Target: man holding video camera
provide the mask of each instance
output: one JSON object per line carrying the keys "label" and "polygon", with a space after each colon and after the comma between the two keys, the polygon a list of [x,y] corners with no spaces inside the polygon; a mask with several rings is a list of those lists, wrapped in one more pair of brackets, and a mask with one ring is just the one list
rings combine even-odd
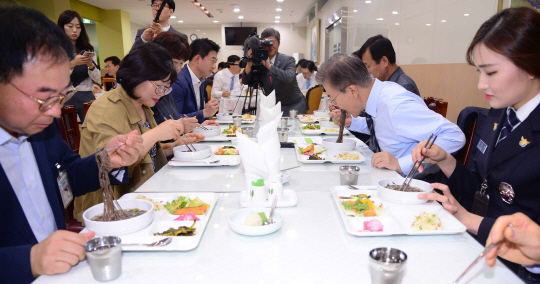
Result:
{"label": "man holding video camera", "polygon": [[[261,34],[261,38],[265,40],[272,40],[274,45],[262,47],[268,51],[268,58],[262,61],[263,67],[260,71],[259,82],[263,86],[265,95],[269,95],[275,89],[276,103],[280,101],[282,111],[287,115],[291,109],[297,109],[299,114],[307,113],[307,103],[302,93],[299,88],[296,77],[295,61],[293,57],[282,54],[278,52],[280,44],[280,33],[276,30],[272,28],[267,28]],[[246,84],[251,81],[252,75],[253,59],[246,63],[242,77],[242,82]],[[253,58],[253,51],[249,50],[247,55]]]}

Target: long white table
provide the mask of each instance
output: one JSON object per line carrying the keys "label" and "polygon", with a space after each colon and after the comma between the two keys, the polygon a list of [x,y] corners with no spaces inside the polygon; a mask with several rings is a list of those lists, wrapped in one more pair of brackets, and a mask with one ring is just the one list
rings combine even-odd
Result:
{"label": "long white table", "polygon": [[[139,188],[136,192],[215,191],[230,191],[221,193],[199,247],[189,252],[123,252],[123,274],[111,283],[261,283],[371,283],[368,262],[368,252],[374,248],[387,246],[403,250],[408,256],[405,275],[402,283],[452,283],[484,248],[466,233],[451,235],[424,236],[356,237],[346,232],[330,193],[330,188],[339,184],[338,164],[303,165],[299,168],[291,171],[291,181],[284,187],[293,189],[298,193],[298,206],[278,209],[284,216],[284,226],[276,233],[259,237],[249,237],[236,234],[228,227],[228,215],[241,208],[239,191],[246,187],[242,167],[188,168],[165,167]],[[499,262],[495,268],[488,268],[482,260],[465,277],[461,283],[523,283],[520,279]],[[52,276],[42,276],[34,283],[95,283],[87,264],[84,260],[65,274]],[[378,179],[396,176],[395,172],[370,168],[371,152],[365,149],[367,161],[361,165],[362,173],[358,184],[374,184]],[[295,166],[294,149],[281,149],[282,168]]]}

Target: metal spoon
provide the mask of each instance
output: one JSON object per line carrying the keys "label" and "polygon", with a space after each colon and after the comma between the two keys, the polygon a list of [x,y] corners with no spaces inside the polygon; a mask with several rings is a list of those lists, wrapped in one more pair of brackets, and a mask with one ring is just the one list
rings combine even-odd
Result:
{"label": "metal spoon", "polygon": [[272,205],[272,206],[269,219],[264,224],[263,222],[263,226],[268,225],[270,225],[274,223],[273,221],[273,217],[278,198],[277,195],[274,198]]}
{"label": "metal spoon", "polygon": [[141,246],[158,247],[165,246],[171,243],[172,241],[172,237],[169,237],[152,243],[146,244],[120,244],[123,246]]}

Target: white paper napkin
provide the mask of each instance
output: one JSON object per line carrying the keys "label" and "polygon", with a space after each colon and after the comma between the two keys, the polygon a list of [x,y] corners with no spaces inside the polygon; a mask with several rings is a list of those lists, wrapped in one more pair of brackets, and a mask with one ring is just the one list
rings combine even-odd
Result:
{"label": "white paper napkin", "polygon": [[269,121],[266,125],[261,127],[257,135],[257,142],[255,142],[249,138],[237,132],[238,147],[245,172],[246,184],[247,185],[246,192],[252,182],[261,179],[265,179],[265,185],[269,185],[272,181],[281,181],[280,164],[280,158],[281,160],[279,137],[278,139],[277,128],[281,119],[281,115],[277,115],[273,120]]}
{"label": "white paper napkin", "polygon": [[271,108],[267,108],[266,106],[261,105],[261,109],[259,119],[260,117],[260,127],[264,126],[278,116],[282,117],[281,104],[279,101],[276,105]]}
{"label": "white paper napkin", "polygon": [[275,106],[276,105],[276,101],[275,90],[273,90],[268,96],[262,95],[261,94],[260,102],[260,106],[264,106],[268,108],[271,108]]}

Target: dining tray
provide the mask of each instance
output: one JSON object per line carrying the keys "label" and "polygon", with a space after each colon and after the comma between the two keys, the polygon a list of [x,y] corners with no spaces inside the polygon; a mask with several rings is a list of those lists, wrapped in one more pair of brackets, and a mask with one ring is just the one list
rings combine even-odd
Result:
{"label": "dining tray", "polygon": [[[195,249],[199,244],[218,200],[218,193],[202,192],[163,193],[135,193],[124,194],[119,200],[134,199],[138,196],[142,195],[164,205],[180,196],[184,196],[193,199],[197,197],[211,206],[203,215],[196,215],[200,220],[195,223],[196,232],[194,236],[182,236],[172,237],[173,239],[169,245],[160,247],[136,246],[122,246],[122,251],[189,251]],[[153,236],[154,233],[165,231],[172,227],[177,228],[181,226],[185,226],[190,227],[194,221],[173,221],[180,216],[171,214],[166,209],[162,209],[154,212],[154,219],[150,225],[141,230],[134,233],[123,235],[119,235],[123,244],[140,243],[153,243],[166,237],[162,236]],[[85,228],[81,233],[88,232]]]}
{"label": "dining tray", "polygon": [[[176,167],[208,167],[231,166],[236,166],[241,163],[241,159],[239,155],[215,155],[214,153],[218,151],[218,149],[224,146],[232,146],[232,142],[231,144],[224,144],[221,146],[211,146],[212,154],[207,158],[198,160],[190,161],[180,161],[173,157],[168,163],[168,165]],[[218,160],[220,162],[211,164],[210,162]]]}
{"label": "dining tray", "polygon": [[[372,186],[357,186],[360,190],[352,190],[345,186],[336,186],[330,190],[338,212],[343,222],[346,231],[351,235],[365,237],[397,235],[438,235],[462,233],[466,231],[466,227],[436,202],[432,201],[423,204],[415,205],[409,205],[393,203],[385,200],[378,197],[376,187]],[[386,215],[381,217],[354,217],[346,215],[342,203],[345,200],[338,197],[348,197],[360,194],[367,194],[376,206],[382,204],[382,208],[386,208]],[[442,230],[420,231],[411,228],[416,216],[423,212],[435,214],[441,219]],[[383,230],[379,232],[364,231],[364,222],[373,220],[374,218],[383,224]]]}
{"label": "dining tray", "polygon": [[[319,156],[325,160],[309,160],[309,156],[300,154],[299,147],[304,148],[310,144],[301,144],[295,143],[295,154],[299,162],[309,164],[335,163],[338,164],[351,164],[361,163],[365,161],[366,159],[362,152],[358,150],[327,150],[317,156]],[[357,160],[338,160],[337,157],[340,154],[345,152],[352,154],[357,154],[360,158]]]}

